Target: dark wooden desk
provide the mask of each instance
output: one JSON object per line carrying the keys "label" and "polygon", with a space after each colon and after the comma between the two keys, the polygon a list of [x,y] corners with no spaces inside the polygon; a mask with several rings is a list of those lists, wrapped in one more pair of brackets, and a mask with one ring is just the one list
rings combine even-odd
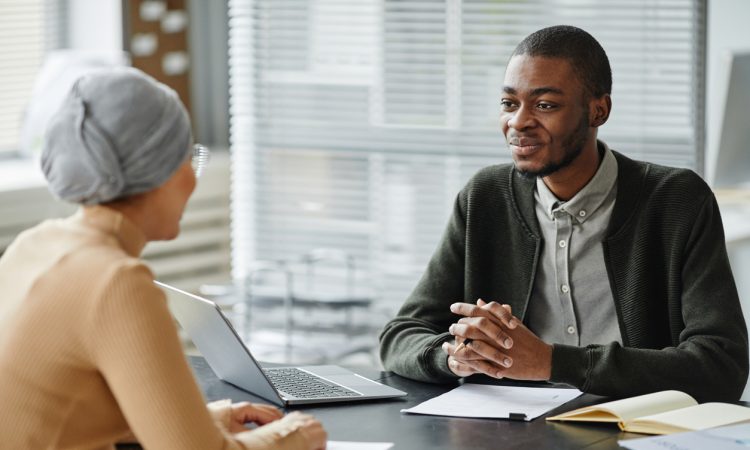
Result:
{"label": "dark wooden desk", "polygon": [[[428,399],[452,389],[457,385],[434,385],[412,381],[390,373],[357,369],[358,373],[409,393],[405,399],[389,400],[322,406],[295,407],[288,410],[300,410],[315,415],[325,426],[331,441],[351,441],[394,442],[393,450],[484,449],[527,449],[531,450],[562,449],[618,449],[617,440],[638,437],[642,435],[621,432],[614,424],[570,424],[547,422],[542,417],[529,422],[518,422],[490,419],[469,419],[401,414],[400,409],[411,407]],[[220,380],[201,357],[190,357],[190,362],[203,391],[209,400],[228,398],[237,401],[267,402]],[[602,401],[601,397],[586,394],[564,406],[559,412]]]}

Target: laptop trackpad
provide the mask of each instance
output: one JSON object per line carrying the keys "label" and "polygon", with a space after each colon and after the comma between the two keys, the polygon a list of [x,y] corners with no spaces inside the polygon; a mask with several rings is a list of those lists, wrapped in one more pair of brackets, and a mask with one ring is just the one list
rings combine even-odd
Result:
{"label": "laptop trackpad", "polygon": [[331,381],[361,392],[363,388],[370,388],[383,386],[381,384],[356,374],[349,370],[335,365],[327,365],[323,366],[318,366],[300,367],[300,369],[305,370]]}

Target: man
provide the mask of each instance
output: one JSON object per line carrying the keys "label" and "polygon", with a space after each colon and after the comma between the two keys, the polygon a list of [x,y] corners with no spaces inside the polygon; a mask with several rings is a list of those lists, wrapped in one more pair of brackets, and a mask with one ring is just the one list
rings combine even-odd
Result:
{"label": "man", "polygon": [[480,373],[493,377],[561,382],[598,395],[630,396],[668,389],[682,390],[701,400],[739,400],[748,376],[747,332],[726,252],[721,220],[714,196],[708,186],[692,171],[631,160],[597,140],[597,129],[607,121],[611,108],[611,72],[607,55],[592,35],[572,26],[555,26],[532,33],[517,46],[506,69],[501,102],[501,124],[515,163],[488,167],[476,174],[458,196],[445,233],[421,280],[398,314],[381,333],[381,356],[386,368],[406,377],[426,381],[445,381]]}

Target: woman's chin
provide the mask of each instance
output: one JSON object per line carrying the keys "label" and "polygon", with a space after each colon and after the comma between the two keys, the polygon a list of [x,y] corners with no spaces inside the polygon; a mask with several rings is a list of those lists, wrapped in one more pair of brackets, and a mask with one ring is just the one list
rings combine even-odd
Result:
{"label": "woman's chin", "polygon": [[166,229],[162,230],[157,234],[148,240],[155,241],[168,241],[176,239],[179,236],[180,230],[179,224],[173,228],[168,230]]}

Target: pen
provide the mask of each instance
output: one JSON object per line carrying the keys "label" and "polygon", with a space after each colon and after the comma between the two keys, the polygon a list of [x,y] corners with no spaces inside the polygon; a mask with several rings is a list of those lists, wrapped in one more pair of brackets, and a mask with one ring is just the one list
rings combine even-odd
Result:
{"label": "pen", "polygon": [[454,350],[454,354],[456,353],[464,347],[465,347],[472,342],[472,339],[468,338],[467,338],[457,346],[455,352]]}

